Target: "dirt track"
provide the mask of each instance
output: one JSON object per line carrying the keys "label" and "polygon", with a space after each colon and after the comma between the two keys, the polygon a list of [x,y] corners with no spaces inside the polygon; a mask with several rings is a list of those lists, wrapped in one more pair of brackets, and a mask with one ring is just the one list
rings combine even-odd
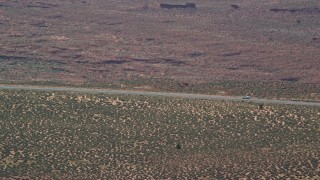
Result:
{"label": "dirt track", "polygon": [[297,101],[281,100],[265,99],[261,99],[255,98],[243,100],[242,97],[236,96],[225,96],[213,95],[193,94],[181,93],[159,92],[138,91],[122,90],[100,89],[81,88],[61,87],[52,87],[36,86],[14,85],[0,85],[0,89],[22,90],[45,91],[58,91],[75,92],[92,93],[96,93],[119,94],[138,95],[149,96],[153,96],[174,97],[178,98],[199,99],[217,100],[236,101],[244,101],[257,103],[272,104],[280,104],[301,105],[316,106],[320,106],[320,103],[311,102]]}

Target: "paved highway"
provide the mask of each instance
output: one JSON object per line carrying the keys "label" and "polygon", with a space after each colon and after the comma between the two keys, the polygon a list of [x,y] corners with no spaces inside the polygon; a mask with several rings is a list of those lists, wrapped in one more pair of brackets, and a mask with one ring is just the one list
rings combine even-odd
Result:
{"label": "paved highway", "polygon": [[139,95],[148,96],[152,96],[175,97],[179,98],[198,99],[218,100],[235,101],[242,101],[258,103],[271,104],[280,104],[301,105],[316,106],[320,106],[320,103],[313,102],[295,101],[282,100],[266,99],[262,99],[254,98],[243,100],[242,97],[236,96],[228,96],[210,95],[196,94],[180,93],[160,92],[138,91],[122,90],[100,89],[83,88],[61,87],[52,87],[36,86],[14,85],[0,85],[0,89],[15,90],[19,90],[42,91],[59,91],[74,92],[93,93],[97,93],[118,94]]}

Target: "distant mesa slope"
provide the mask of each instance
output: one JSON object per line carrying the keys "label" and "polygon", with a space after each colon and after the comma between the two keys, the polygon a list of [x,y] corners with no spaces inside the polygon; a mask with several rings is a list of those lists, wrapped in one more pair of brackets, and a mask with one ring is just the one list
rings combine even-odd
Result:
{"label": "distant mesa slope", "polygon": [[196,5],[193,3],[186,3],[185,5],[181,5],[167,4],[160,4],[161,9],[162,8],[171,9],[175,8],[178,9],[195,8],[196,8]]}

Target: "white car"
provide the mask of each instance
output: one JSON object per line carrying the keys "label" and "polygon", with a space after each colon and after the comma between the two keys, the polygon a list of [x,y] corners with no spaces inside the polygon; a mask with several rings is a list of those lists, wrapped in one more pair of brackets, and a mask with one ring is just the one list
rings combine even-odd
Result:
{"label": "white car", "polygon": [[243,96],[242,99],[251,99],[251,96],[245,95],[247,96]]}

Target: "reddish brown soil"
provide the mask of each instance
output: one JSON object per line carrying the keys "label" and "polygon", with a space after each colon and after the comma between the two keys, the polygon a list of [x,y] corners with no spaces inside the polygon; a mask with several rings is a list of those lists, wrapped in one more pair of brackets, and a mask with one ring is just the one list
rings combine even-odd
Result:
{"label": "reddish brown soil", "polygon": [[[276,3],[274,1],[260,2],[249,0],[242,1],[237,4],[238,9],[231,8],[233,1],[226,1],[218,2],[206,0],[197,1],[197,10],[164,10],[158,7],[162,1],[153,1],[147,4],[143,1],[108,1],[96,0],[88,1],[36,0],[14,1],[5,0],[0,2],[0,51],[1,59],[0,80],[5,81],[17,80],[22,81],[59,81],[73,83],[95,82],[100,83],[112,82],[124,79],[166,78],[190,82],[210,82],[218,80],[265,81],[277,81],[307,83],[320,83],[320,57],[319,48],[320,30],[319,32],[320,18],[316,0],[303,3],[294,2],[287,0]],[[284,11],[273,11],[269,9],[281,9]],[[289,12],[293,9],[298,11]]]}

